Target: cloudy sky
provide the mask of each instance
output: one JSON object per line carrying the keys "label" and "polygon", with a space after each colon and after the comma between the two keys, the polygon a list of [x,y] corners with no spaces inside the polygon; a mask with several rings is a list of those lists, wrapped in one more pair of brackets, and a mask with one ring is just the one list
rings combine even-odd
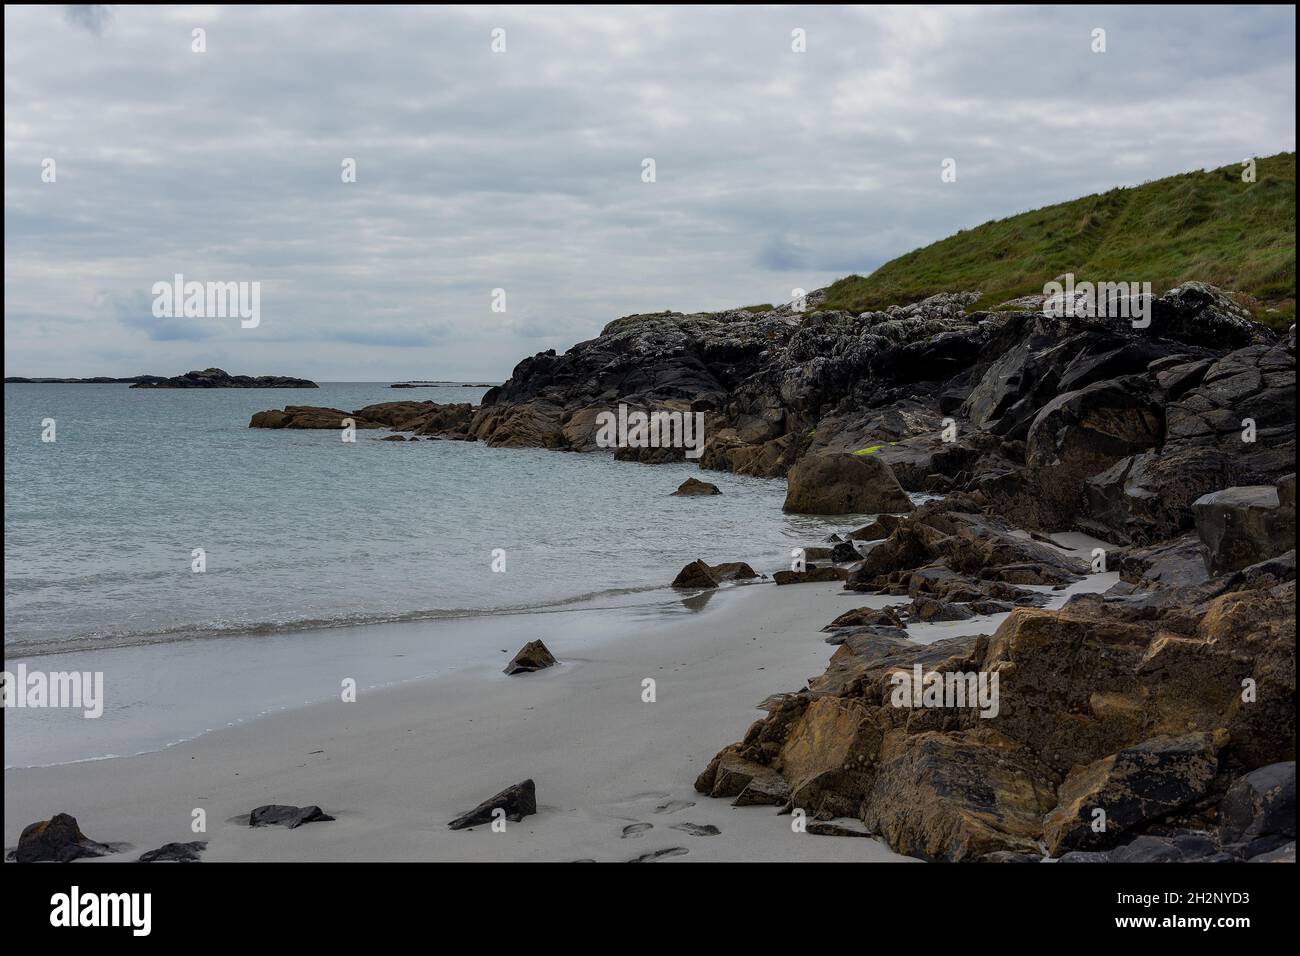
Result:
{"label": "cloudy sky", "polygon": [[[323,380],[453,379],[501,381],[522,356],[592,338],[610,318],[638,311],[714,309],[786,299],[978,223],[1094,191],[1295,148],[1295,7],[865,8],[497,8],[5,7],[5,374],[14,375],[171,374],[215,364],[237,373],[299,374]],[[191,280],[261,282],[261,325],[251,330],[228,318],[153,318],[151,286],[178,273]],[[941,182],[941,162],[956,159],[957,182]],[[343,159],[356,159],[356,183],[342,182]],[[1094,28],[1106,30],[1106,52],[1092,52]],[[193,52],[193,29],[206,30],[206,52]],[[793,30],[806,31],[806,53],[792,51]],[[495,288],[506,290],[505,313],[491,310]],[[654,158],[656,181],[643,182],[643,159]],[[505,52],[493,52],[493,30],[505,30]],[[44,160],[55,160],[55,182],[42,181]]]}

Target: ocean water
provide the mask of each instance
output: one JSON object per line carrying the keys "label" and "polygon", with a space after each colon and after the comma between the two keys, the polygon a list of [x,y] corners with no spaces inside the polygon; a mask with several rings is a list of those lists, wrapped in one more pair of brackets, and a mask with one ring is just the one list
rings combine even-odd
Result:
{"label": "ocean water", "polygon": [[[393,399],[478,402],[484,389],[446,386],[395,391],[383,383],[329,383],[316,390],[133,390],[124,385],[5,385],[5,661],[49,669],[98,669],[108,674],[106,714],[87,737],[84,722],[16,709],[5,714],[7,767],[136,752],[272,709],[337,692],[339,668],[351,667],[368,683],[385,683],[499,658],[527,619],[533,635],[597,634],[633,617],[682,611],[682,596],[666,586],[689,560],[747,560],[763,573],[787,565],[790,549],[855,523],[782,514],[784,482],[708,473],[722,496],[677,499],[669,494],[698,468],[691,464],[649,466],[616,461],[608,454],[579,454],[444,441],[382,442],[383,432],[358,432],[355,444],[341,442],[338,432],[248,429],[251,414],[292,403],[351,408]],[[204,688],[225,679],[241,691],[211,695]],[[44,419],[56,420],[56,442],[41,441]],[[192,551],[206,552],[206,573],[192,572]],[[505,551],[505,572],[492,571],[495,549]]]}

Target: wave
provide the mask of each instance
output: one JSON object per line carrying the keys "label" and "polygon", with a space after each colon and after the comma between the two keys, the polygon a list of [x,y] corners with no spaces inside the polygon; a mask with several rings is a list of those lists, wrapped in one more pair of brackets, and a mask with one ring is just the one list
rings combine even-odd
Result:
{"label": "wave", "polygon": [[[174,643],[182,641],[236,637],[261,637],[315,630],[498,616],[564,612],[576,610],[574,606],[602,600],[672,590],[662,585],[607,588],[540,603],[489,608],[446,608],[344,615],[316,618],[299,618],[285,621],[235,622],[214,622],[158,631],[121,632],[98,635],[75,635],[59,638],[16,639],[6,635],[4,646],[6,660],[96,650]],[[606,610],[627,604],[593,604],[581,610]]]}

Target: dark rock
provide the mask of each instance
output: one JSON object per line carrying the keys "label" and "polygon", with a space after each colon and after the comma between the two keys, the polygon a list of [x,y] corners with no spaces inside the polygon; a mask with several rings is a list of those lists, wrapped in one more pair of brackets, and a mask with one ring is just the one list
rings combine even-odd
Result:
{"label": "dark rock", "polygon": [[526,643],[504,669],[504,673],[508,675],[531,672],[540,670],[554,665],[558,662],[540,639]]}
{"label": "dark rock", "polygon": [[115,852],[113,847],[90,839],[81,832],[76,818],[66,813],[58,813],[50,819],[31,824],[23,829],[14,857],[17,862],[68,862],[85,857],[99,857]]}
{"label": "dark rock", "polygon": [[302,807],[286,805],[266,805],[255,808],[249,815],[249,827],[280,826],[292,829],[307,823],[333,821],[335,818],[323,812],[320,807],[314,805]]}
{"label": "dark rock", "polygon": [[896,605],[883,608],[859,607],[845,612],[837,617],[828,625],[821,630],[825,631],[840,628],[878,625],[899,628],[906,627],[896,609],[904,606]]}
{"label": "dark rock", "polygon": [[778,585],[835,581],[843,581],[850,575],[847,570],[828,565],[822,566],[811,564],[807,564],[804,571],[797,571],[786,569],[778,571],[773,574],[774,581]]}
{"label": "dark rock", "polygon": [[129,387],[133,388],[318,388],[317,384],[309,380],[282,376],[232,376],[223,370],[216,368],[210,368],[200,371],[191,371],[183,375],[170,378],[143,377]]}
{"label": "dark rock", "polygon": [[1270,486],[1231,487],[1203,496],[1194,502],[1197,532],[1206,549],[1205,563],[1208,571],[1215,575],[1232,572],[1283,553],[1295,547],[1294,522],[1288,530],[1281,508],[1277,488]]}
{"label": "dark rock", "polygon": [[506,821],[519,822],[526,816],[536,814],[537,809],[534,780],[528,779],[522,782],[507,788],[468,812],[451,821],[448,825],[453,830],[464,829],[469,827],[492,822],[494,810],[503,810]]}
{"label": "dark rock", "polygon": [[720,581],[709,566],[701,560],[697,559],[684,567],[674,580],[671,586],[675,588],[718,588]]}
{"label": "dark rock", "polygon": [[[1122,837],[1185,806],[1206,794],[1218,770],[1218,751],[1226,741],[1208,733],[1190,733],[1175,737],[1157,737],[1103,758],[1071,774],[1059,787],[1059,804],[1044,821],[1044,839],[1052,856],[1069,849],[1101,849],[1116,846]],[[1099,809],[1105,813],[1105,830],[1094,830],[1094,815]]]}
{"label": "dark rock", "polygon": [[145,863],[166,862],[186,863],[199,862],[199,854],[207,848],[207,841],[196,841],[185,843],[168,843],[154,850],[148,851],[141,855],[137,862]]}
{"label": "dark rock", "polygon": [[1279,835],[1293,841],[1296,837],[1296,766],[1294,761],[1286,761],[1259,768],[1242,776],[1229,788],[1219,808],[1220,835],[1223,844],[1245,842],[1264,837]]}

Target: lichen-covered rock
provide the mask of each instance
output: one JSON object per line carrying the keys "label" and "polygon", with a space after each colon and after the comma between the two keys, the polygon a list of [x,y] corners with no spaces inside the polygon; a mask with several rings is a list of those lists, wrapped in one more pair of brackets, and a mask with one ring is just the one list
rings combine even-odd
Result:
{"label": "lichen-covered rock", "polygon": [[1059,803],[1048,815],[1043,828],[1048,851],[1053,857],[1066,850],[1095,850],[1113,847],[1133,831],[1165,817],[1206,795],[1218,771],[1218,751],[1226,740],[1227,734],[1196,733],[1153,738],[1100,759],[1069,774],[1058,790]]}

